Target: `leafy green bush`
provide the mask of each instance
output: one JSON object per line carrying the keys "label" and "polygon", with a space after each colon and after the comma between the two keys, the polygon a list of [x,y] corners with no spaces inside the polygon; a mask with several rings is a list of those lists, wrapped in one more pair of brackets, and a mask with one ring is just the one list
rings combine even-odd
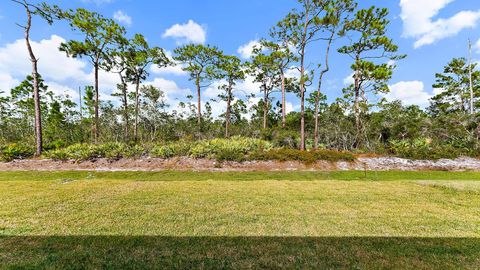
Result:
{"label": "leafy green bush", "polygon": [[233,137],[230,139],[217,139],[201,141],[197,143],[191,148],[190,152],[190,156],[196,158],[215,158],[219,155],[223,155],[225,156],[233,152],[245,155],[257,151],[261,151],[268,150],[272,148],[272,144],[269,142],[263,140],[251,138],[237,137]]}
{"label": "leafy green bush", "polygon": [[407,140],[393,140],[389,142],[390,148],[390,153],[394,155],[402,158],[422,160],[435,160],[444,158],[449,159],[453,159],[457,158],[462,155],[472,155],[467,151],[463,151],[459,148],[452,145],[444,144],[432,143],[430,139],[419,138],[421,139]]}
{"label": "leafy green bush", "polygon": [[45,156],[54,160],[63,160],[61,161],[70,160],[83,161],[92,160],[100,158],[106,158],[114,160],[124,158],[139,157],[144,153],[144,149],[140,146],[131,146],[121,143],[109,143],[101,145],[79,144],[72,145],[66,148],[46,152]]}
{"label": "leafy green bush", "polygon": [[153,147],[150,151],[150,155],[154,157],[166,159],[178,156],[188,156],[193,143],[190,143],[181,141],[181,142],[170,143],[165,145],[157,146]]}
{"label": "leafy green bush", "polygon": [[54,160],[74,160],[79,161],[92,160],[100,157],[97,152],[97,148],[95,145],[85,144],[75,144],[66,148],[50,151],[49,151],[44,154],[45,156]]}
{"label": "leafy green bush", "polygon": [[35,150],[31,147],[25,144],[21,144],[13,143],[15,144],[11,144],[4,146],[3,145],[0,149],[0,160],[8,162],[13,160],[16,159],[25,159],[33,157]]}
{"label": "leafy green bush", "polygon": [[62,140],[55,140],[50,142],[49,142],[44,145],[43,148],[46,151],[48,151],[60,149],[65,147],[66,145],[66,143]]}
{"label": "leafy green bush", "polygon": [[299,145],[300,139],[297,131],[292,131],[286,130],[280,129],[282,130],[274,131],[272,141],[275,147],[286,148],[290,148],[294,149],[299,148]]}
{"label": "leafy green bush", "polygon": [[246,155],[240,152],[228,149],[221,151],[215,155],[218,162],[229,161],[242,162],[246,160]]}
{"label": "leafy green bush", "polygon": [[334,162],[339,161],[355,161],[355,157],[352,153],[335,151],[333,150],[324,150],[306,151],[302,151],[295,149],[279,148],[281,149],[272,149],[268,151],[261,151],[253,153],[249,157],[250,160],[266,160],[289,161],[299,161],[307,164],[311,164],[317,161],[322,160]]}
{"label": "leafy green bush", "polygon": [[99,145],[95,148],[98,157],[106,158],[116,160],[123,158],[140,157],[144,152],[144,148],[138,145],[134,146],[130,146],[126,144],[122,143],[108,143],[106,144]]}

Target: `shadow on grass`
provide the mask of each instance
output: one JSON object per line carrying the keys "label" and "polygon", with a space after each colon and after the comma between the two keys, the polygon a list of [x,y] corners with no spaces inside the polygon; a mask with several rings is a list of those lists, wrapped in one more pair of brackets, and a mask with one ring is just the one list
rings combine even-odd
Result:
{"label": "shadow on grass", "polygon": [[373,237],[202,237],[177,237],[143,236],[134,237],[120,236],[51,236],[39,237],[5,236],[0,238],[0,269],[42,269],[46,268],[63,269],[159,269],[285,269],[405,269],[478,269],[480,265],[480,238],[395,238]]}

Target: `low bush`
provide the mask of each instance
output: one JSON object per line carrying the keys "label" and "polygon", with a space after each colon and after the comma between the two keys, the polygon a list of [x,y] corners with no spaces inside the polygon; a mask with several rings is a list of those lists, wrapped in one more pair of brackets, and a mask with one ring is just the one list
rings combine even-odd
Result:
{"label": "low bush", "polygon": [[231,161],[238,162],[242,162],[246,160],[246,155],[240,152],[231,150],[223,150],[215,155],[216,159],[218,162]]}
{"label": "low bush", "polygon": [[165,145],[156,146],[151,149],[149,154],[153,157],[161,158],[166,159],[174,157],[187,156],[189,155],[191,147],[192,147],[193,143],[186,142],[180,141],[182,142],[169,143]]}
{"label": "low bush", "polygon": [[390,153],[396,156],[403,158],[421,160],[436,160],[444,158],[447,159],[453,159],[457,158],[462,155],[475,155],[468,149],[462,150],[461,148],[455,147],[451,145],[445,144],[432,143],[429,139],[416,139],[414,140],[394,140],[389,142],[390,148]]}
{"label": "low bush", "polygon": [[7,162],[11,161],[15,159],[25,159],[33,157],[35,151],[32,147],[25,144],[21,144],[13,143],[14,144],[10,144],[0,147],[0,160],[3,161]]}
{"label": "low bush", "polygon": [[280,129],[273,132],[273,136],[272,141],[275,147],[286,148],[296,149],[299,148],[300,143],[300,139],[297,131],[293,131]]}
{"label": "low bush", "polygon": [[53,140],[55,141],[47,142],[48,143],[44,144],[43,149],[46,151],[57,150],[66,147],[66,143],[62,140]]}
{"label": "low bush", "polygon": [[70,160],[83,161],[94,160],[100,158],[106,158],[114,160],[125,158],[139,157],[144,154],[145,150],[140,146],[130,146],[126,144],[120,143],[108,143],[101,145],[79,144],[72,145],[66,148],[55,150],[49,151],[45,153],[45,156],[54,160],[63,160],[61,161]]}
{"label": "low bush", "polygon": [[253,153],[249,157],[250,160],[266,160],[289,161],[299,161],[307,164],[311,164],[321,160],[334,162],[341,161],[355,161],[355,157],[352,153],[346,152],[342,152],[331,150],[322,150],[302,151],[295,149],[290,149],[282,148],[280,149],[272,149],[268,151],[261,151]]}
{"label": "low bush", "polygon": [[97,159],[95,158],[100,158],[97,151],[97,147],[95,145],[85,144],[75,144],[65,148],[56,150],[48,151],[43,155],[54,160],[63,160],[61,161],[70,160],[83,161]]}
{"label": "low bush", "polygon": [[105,144],[96,146],[96,150],[97,156],[110,159],[117,160],[123,158],[134,158],[142,156],[145,152],[144,148],[138,145],[130,146],[126,144],[120,143],[109,143]]}
{"label": "low bush", "polygon": [[217,139],[201,141],[197,143],[191,148],[190,152],[190,156],[196,158],[217,158],[217,156],[225,156],[232,155],[232,153],[237,153],[234,155],[239,156],[239,154],[245,155],[249,154],[253,152],[270,150],[272,147],[271,143],[263,140],[251,138],[237,137],[233,137],[230,139]]}

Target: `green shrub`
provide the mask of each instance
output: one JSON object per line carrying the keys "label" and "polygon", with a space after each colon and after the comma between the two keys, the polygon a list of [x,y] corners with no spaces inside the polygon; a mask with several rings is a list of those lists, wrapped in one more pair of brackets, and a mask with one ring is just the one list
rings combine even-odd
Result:
{"label": "green shrub", "polygon": [[229,161],[242,162],[246,160],[246,155],[240,152],[228,149],[219,152],[215,155],[216,159],[218,162]]}
{"label": "green shrub", "polygon": [[265,160],[288,161],[299,161],[307,164],[311,164],[317,161],[322,160],[334,162],[339,161],[355,161],[355,157],[352,153],[335,151],[333,150],[324,150],[306,151],[302,151],[295,149],[279,148],[281,149],[274,149],[267,151],[262,151],[253,153],[249,157],[250,160]]}
{"label": "green shrub", "polygon": [[70,159],[71,159],[69,154],[66,149],[60,149],[56,150],[52,150],[45,153],[44,152],[44,156],[53,160],[60,161],[66,161]]}
{"label": "green shrub", "polygon": [[284,148],[290,148],[294,149],[299,148],[299,145],[300,139],[297,131],[293,131],[285,130],[281,130],[275,131],[273,135],[272,141],[275,147]]}
{"label": "green shrub", "polygon": [[45,153],[45,156],[54,160],[63,160],[61,161],[70,160],[83,161],[94,160],[100,158],[107,158],[113,160],[117,160],[123,158],[140,157],[144,152],[143,147],[139,146],[131,146],[121,143],[109,143],[101,145],[79,144],[72,145],[67,148],[49,151]]}
{"label": "green shrub", "polygon": [[474,153],[469,153],[468,148],[463,151],[459,148],[452,145],[444,144],[432,143],[429,139],[425,139],[419,138],[420,139],[408,140],[393,140],[389,142],[390,148],[390,153],[394,155],[402,158],[422,160],[436,160],[444,158],[449,159],[453,159],[457,158],[462,155],[471,155]]}
{"label": "green shrub", "polygon": [[135,145],[127,148],[126,152],[124,153],[124,157],[127,158],[138,158],[144,156],[147,152],[147,150],[143,147],[139,145]]}
{"label": "green shrub", "polygon": [[123,158],[133,158],[142,156],[145,152],[144,148],[138,145],[132,146],[122,143],[108,143],[106,144],[98,145],[96,148],[96,152],[98,157],[106,158],[116,160]]}
{"label": "green shrub", "polygon": [[13,143],[15,144],[11,144],[1,147],[0,150],[0,160],[8,162],[13,160],[16,159],[25,159],[33,157],[35,150],[31,147],[25,144],[21,144]]}
{"label": "green shrub", "polygon": [[165,159],[171,158],[173,157],[188,156],[193,143],[183,142],[177,142],[173,143],[170,143],[165,145],[157,146],[153,147],[150,151],[150,155],[154,157]]}
{"label": "green shrub", "polygon": [[43,149],[46,151],[48,151],[60,149],[65,147],[66,145],[66,143],[62,140],[55,140],[50,142],[49,142],[44,145]]}
{"label": "green shrub", "polygon": [[197,158],[215,158],[224,151],[226,156],[230,152],[234,152],[245,155],[257,151],[261,151],[268,150],[272,148],[272,144],[269,142],[263,140],[251,138],[237,137],[233,137],[229,139],[217,139],[201,141],[195,144],[190,151],[190,156]]}
{"label": "green shrub", "polygon": [[100,157],[97,151],[97,147],[95,145],[85,144],[75,144],[66,148],[57,150],[49,151],[45,153],[46,157],[56,160],[72,160],[81,161],[92,160]]}

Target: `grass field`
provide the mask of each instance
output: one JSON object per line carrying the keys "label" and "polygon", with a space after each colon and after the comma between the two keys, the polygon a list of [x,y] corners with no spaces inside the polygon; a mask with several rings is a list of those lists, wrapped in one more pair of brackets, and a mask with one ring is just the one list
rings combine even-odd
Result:
{"label": "grass field", "polygon": [[149,172],[0,172],[0,268],[11,269],[141,269],[148,268],[171,269],[343,269],[480,269],[480,173],[418,172],[347,172],[316,173],[312,172],[242,173]]}

